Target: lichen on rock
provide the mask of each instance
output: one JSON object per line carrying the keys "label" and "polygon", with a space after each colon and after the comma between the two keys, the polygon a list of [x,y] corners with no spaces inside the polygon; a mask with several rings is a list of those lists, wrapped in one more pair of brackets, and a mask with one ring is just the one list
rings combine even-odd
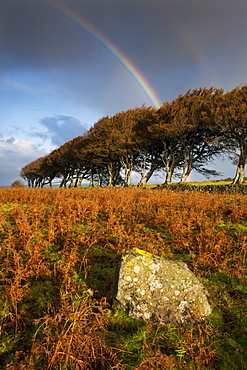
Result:
{"label": "lichen on rock", "polygon": [[113,308],[124,307],[130,315],[137,318],[146,320],[154,324],[162,325],[166,324],[183,325],[200,320],[207,316],[211,313],[211,307],[208,301],[208,292],[184,262],[165,259],[142,250],[135,248],[125,253],[122,257],[118,268],[114,283],[113,298]]}

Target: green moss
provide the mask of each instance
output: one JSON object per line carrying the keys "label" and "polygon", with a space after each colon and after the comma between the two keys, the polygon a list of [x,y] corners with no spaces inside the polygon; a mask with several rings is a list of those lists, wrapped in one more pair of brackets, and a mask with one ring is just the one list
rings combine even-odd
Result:
{"label": "green moss", "polygon": [[247,362],[246,341],[247,329],[247,315],[245,307],[247,301],[246,284],[236,277],[227,275],[224,271],[220,271],[211,275],[209,288],[214,299],[214,303],[215,307],[211,315],[208,319],[208,323],[216,334],[214,338],[211,339],[212,347],[216,352],[219,359],[219,370],[244,369]]}
{"label": "green moss", "polygon": [[85,279],[85,281],[90,288],[94,291],[94,297],[97,298],[105,297],[110,298],[110,294],[113,280],[118,262],[119,257],[117,256],[115,252],[107,248],[104,249],[97,245],[93,245],[89,251],[86,257],[88,261],[87,265],[88,267],[85,276],[85,271],[80,271],[80,276]]}

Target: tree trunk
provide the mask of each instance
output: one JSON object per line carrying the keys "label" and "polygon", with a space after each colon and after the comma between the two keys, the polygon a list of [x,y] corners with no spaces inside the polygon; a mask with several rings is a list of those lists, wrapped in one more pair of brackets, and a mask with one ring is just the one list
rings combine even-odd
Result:
{"label": "tree trunk", "polygon": [[100,186],[102,186],[103,178],[102,170],[98,170],[97,172],[98,176],[98,186],[102,187]]}
{"label": "tree trunk", "polygon": [[72,177],[70,180],[70,183],[69,188],[75,187],[75,181]]}
{"label": "tree trunk", "polygon": [[166,176],[164,184],[170,184],[171,182],[174,171],[180,160],[182,155],[182,152],[176,154],[175,148],[172,148],[172,150],[168,152],[166,151],[166,147],[164,143],[164,153],[162,157],[162,161],[164,164],[166,171]]}
{"label": "tree trunk", "polygon": [[119,173],[121,168],[120,164],[115,164],[113,174],[113,180],[112,185],[115,186],[116,186],[118,178],[119,178]]}
{"label": "tree trunk", "polygon": [[129,183],[129,181],[131,177],[131,170],[129,169],[128,168],[125,172],[125,176],[124,180],[122,184],[123,187],[127,187]]}
{"label": "tree trunk", "polygon": [[238,183],[241,184],[244,180],[245,163],[245,160],[241,160],[240,158],[236,172],[235,177],[232,184],[234,185]]}
{"label": "tree trunk", "polygon": [[66,187],[65,183],[65,179],[64,176],[60,184],[60,188],[65,187]]}
{"label": "tree trunk", "polygon": [[92,187],[94,186],[93,179],[94,174],[94,170],[92,169],[91,168],[90,177],[90,181],[89,186]]}
{"label": "tree trunk", "polygon": [[147,158],[147,154],[146,152],[144,153],[140,153],[140,157],[144,158],[143,159],[141,166],[141,179],[139,185],[138,183],[138,187],[142,181],[142,180],[146,175],[146,164]]}
{"label": "tree trunk", "polygon": [[186,182],[186,181],[190,174],[192,170],[192,160],[186,160],[185,164],[184,162],[182,177],[181,175],[180,183],[182,183]]}
{"label": "tree trunk", "polygon": [[109,178],[108,182],[108,186],[111,187],[113,186],[113,180],[114,172],[113,174],[114,169],[113,168],[113,164],[111,163],[109,163],[107,167],[108,171]]}
{"label": "tree trunk", "polygon": [[174,172],[177,161],[174,157],[175,156],[171,156],[170,158],[163,159],[163,163],[165,164],[166,174],[165,180],[164,184],[170,184],[172,179],[173,174]]}
{"label": "tree trunk", "polygon": [[82,183],[84,179],[84,177],[82,176],[80,177],[79,177],[77,185],[79,187],[81,187]]}
{"label": "tree trunk", "polygon": [[156,160],[155,163],[152,164],[150,170],[144,175],[142,175],[140,182],[138,184],[139,187],[144,187],[151,177],[156,169],[157,169],[158,166],[156,162],[157,162]]}
{"label": "tree trunk", "polygon": [[246,159],[247,156],[246,149],[242,141],[240,143],[240,152],[238,164],[236,172],[235,177],[232,184],[234,185],[238,183],[239,184],[241,184],[244,180],[244,175]]}
{"label": "tree trunk", "polygon": [[171,168],[169,168],[166,173],[166,176],[164,184],[170,184],[172,179],[173,171]]}
{"label": "tree trunk", "polygon": [[132,185],[132,175],[133,167],[134,160],[133,155],[130,155],[130,159],[127,154],[125,160],[122,158],[120,159],[122,166],[124,169],[124,177],[125,175],[122,185],[124,187],[128,186],[130,180],[130,185]]}

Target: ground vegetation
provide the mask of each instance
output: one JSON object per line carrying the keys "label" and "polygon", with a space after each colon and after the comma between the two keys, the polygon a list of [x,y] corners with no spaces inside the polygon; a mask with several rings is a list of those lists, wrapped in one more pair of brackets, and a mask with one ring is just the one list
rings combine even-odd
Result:
{"label": "ground vegetation", "polygon": [[[246,333],[247,321],[246,309],[247,293],[246,287],[247,219],[247,197],[241,194],[223,194],[181,191],[172,191],[168,189],[140,189],[132,188],[97,187],[62,189],[20,188],[0,189],[0,259],[1,263],[0,308],[0,367],[4,369],[44,369],[49,370],[66,369],[101,370],[120,369],[128,370],[161,369],[220,370],[245,369],[247,361]],[[171,325],[156,326],[130,317],[124,310],[112,310],[109,299],[112,281],[117,263],[122,253],[134,246],[157,255],[185,262],[209,291],[213,312],[207,319],[196,324],[179,327]]]}

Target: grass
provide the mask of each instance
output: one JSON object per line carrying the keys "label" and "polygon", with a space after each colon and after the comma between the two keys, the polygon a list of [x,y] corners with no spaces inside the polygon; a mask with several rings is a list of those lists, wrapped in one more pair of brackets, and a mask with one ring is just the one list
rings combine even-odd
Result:
{"label": "grass", "polygon": [[[210,185],[231,185],[233,181],[233,179],[229,178],[230,179],[214,180],[196,181],[188,181],[183,184],[187,185],[203,186]],[[146,188],[153,188],[157,186],[162,186],[162,184],[147,184]],[[245,181],[241,184],[243,185],[247,185],[247,178],[245,178]],[[172,185],[177,184],[181,184],[178,182],[173,182]]]}
{"label": "grass", "polygon": [[186,182],[186,184],[191,185],[203,186],[208,185],[230,185],[232,184],[232,180],[228,181],[224,180],[213,180],[215,181],[210,180],[209,181],[195,182]]}

